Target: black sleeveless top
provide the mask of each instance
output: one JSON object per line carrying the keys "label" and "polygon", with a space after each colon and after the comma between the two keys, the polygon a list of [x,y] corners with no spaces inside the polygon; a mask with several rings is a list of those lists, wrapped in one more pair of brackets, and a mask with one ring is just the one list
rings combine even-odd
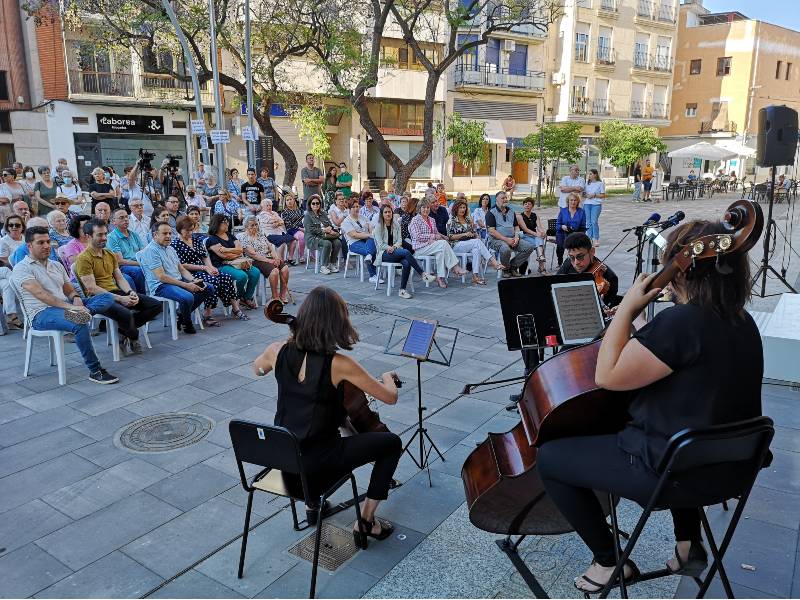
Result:
{"label": "black sleeveless top", "polygon": [[537,227],[537,215],[532,212],[530,218],[523,212],[519,214],[521,214],[523,221],[528,229],[535,232]]}
{"label": "black sleeveless top", "polygon": [[[278,385],[277,409],[274,424],[288,429],[298,438],[302,449],[336,440],[339,436],[338,426],[343,421],[344,411],[337,388],[331,383],[331,368],[333,356],[302,352],[291,342],[287,342],[280,350],[276,359],[275,374]],[[298,378],[304,357],[306,358],[305,379],[301,382]]]}

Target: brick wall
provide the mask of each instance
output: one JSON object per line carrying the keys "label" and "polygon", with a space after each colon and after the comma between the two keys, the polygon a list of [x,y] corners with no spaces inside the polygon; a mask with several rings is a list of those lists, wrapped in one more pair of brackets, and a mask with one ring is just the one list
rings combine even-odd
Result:
{"label": "brick wall", "polygon": [[[6,71],[6,76],[9,94],[9,101],[0,101],[0,110],[30,109],[30,100],[27,75],[27,69],[25,61],[20,12],[18,2],[11,0],[0,0],[0,52],[0,70]],[[23,97],[23,104],[17,101],[18,97]]]}
{"label": "brick wall", "polygon": [[66,68],[66,63],[60,19],[42,11],[39,16],[41,17],[36,27],[36,39],[39,56],[39,63],[45,99],[53,100],[68,100],[68,86]]}

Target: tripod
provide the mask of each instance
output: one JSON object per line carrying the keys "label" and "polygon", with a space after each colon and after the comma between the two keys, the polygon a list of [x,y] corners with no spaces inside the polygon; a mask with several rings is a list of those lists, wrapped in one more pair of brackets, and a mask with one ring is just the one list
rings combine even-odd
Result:
{"label": "tripod", "polygon": [[[429,486],[432,487],[432,483],[429,465],[429,457],[431,452],[435,451],[441,460],[445,460],[443,455],[428,433],[423,421],[423,412],[427,409],[422,403],[421,360],[417,359],[418,413],[418,420],[415,432],[405,445],[403,451],[408,453],[412,460],[418,468],[427,470],[429,482]],[[410,448],[413,442],[419,436],[419,458],[415,457]],[[426,452],[425,447],[426,441],[430,445]]]}
{"label": "tripod", "polygon": [[765,226],[765,231],[762,260],[759,268],[751,280],[751,288],[755,288],[760,277],[761,281],[759,297],[764,298],[770,296],[779,295],[777,294],[766,294],[766,283],[768,273],[771,273],[793,293],[797,293],[793,286],[776,270],[769,264],[769,257],[770,251],[769,247],[772,228],[776,226],[773,216],[773,211],[775,187],[775,165],[771,169],[771,185],[769,191],[769,205],[767,218]]}

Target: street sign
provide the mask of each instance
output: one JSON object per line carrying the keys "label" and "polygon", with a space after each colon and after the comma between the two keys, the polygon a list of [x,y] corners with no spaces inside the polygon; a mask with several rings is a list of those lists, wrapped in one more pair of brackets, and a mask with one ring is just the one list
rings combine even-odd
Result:
{"label": "street sign", "polygon": [[251,130],[250,126],[242,126],[242,139],[247,142],[252,141],[256,141],[256,139],[253,130]]}
{"label": "street sign", "polygon": [[203,119],[191,119],[191,130],[192,134],[201,136],[205,136],[206,132],[205,123]]}
{"label": "street sign", "polygon": [[145,115],[101,114],[97,114],[98,132],[119,133],[131,133],[164,134],[164,122],[162,116]]}
{"label": "street sign", "polygon": [[242,103],[240,106],[241,116],[247,116],[247,105],[246,103]]}
{"label": "street sign", "polygon": [[226,129],[220,130],[211,130],[211,139],[214,144],[225,144],[230,143],[230,132]]}

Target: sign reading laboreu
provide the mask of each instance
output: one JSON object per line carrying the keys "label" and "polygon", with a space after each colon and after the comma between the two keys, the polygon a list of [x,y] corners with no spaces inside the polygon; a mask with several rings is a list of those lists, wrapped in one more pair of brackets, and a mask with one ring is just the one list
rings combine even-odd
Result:
{"label": "sign reading laboreu", "polygon": [[102,114],[97,114],[97,118],[98,132],[119,133],[132,133],[155,134],[159,135],[164,133],[164,124],[162,116],[142,115]]}

